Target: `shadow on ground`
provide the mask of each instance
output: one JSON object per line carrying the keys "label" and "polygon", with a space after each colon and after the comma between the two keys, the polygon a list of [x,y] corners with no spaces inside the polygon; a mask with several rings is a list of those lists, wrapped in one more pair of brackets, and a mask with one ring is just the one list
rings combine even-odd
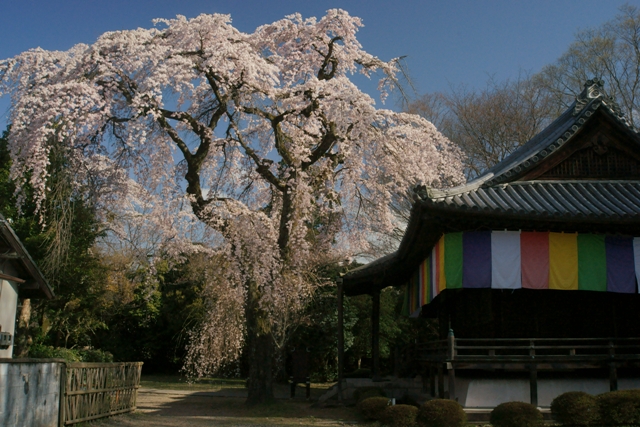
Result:
{"label": "shadow on ground", "polygon": [[278,386],[275,391],[276,399],[273,403],[249,407],[245,403],[246,389],[233,388],[205,391],[158,390],[141,388],[138,393],[137,413],[113,418],[97,424],[101,426],[116,426],[139,427],[156,426],[160,427],[169,426],[194,427],[205,426],[322,426],[330,427],[356,424],[359,419],[356,409],[347,407],[323,408],[312,407],[312,403],[322,394],[324,390],[312,390],[312,401],[306,401],[304,388],[297,388],[295,399],[289,399],[289,386]]}

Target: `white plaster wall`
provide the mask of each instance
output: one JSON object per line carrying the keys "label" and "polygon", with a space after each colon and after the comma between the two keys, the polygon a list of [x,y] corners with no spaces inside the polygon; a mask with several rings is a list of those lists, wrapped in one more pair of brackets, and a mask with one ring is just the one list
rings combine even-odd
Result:
{"label": "white plaster wall", "polygon": [[[2,331],[11,333],[12,337],[15,335],[15,327],[16,313],[18,298],[18,291],[17,286],[15,283],[4,280],[0,280],[0,324]],[[11,358],[13,353],[13,344],[6,349],[0,349],[0,358]]]}
{"label": "white plaster wall", "polygon": [[[459,403],[466,407],[492,408],[504,402],[515,401],[530,402],[530,387],[528,378],[518,378],[500,379],[492,378],[482,379],[478,378],[468,379],[461,377],[456,377],[456,393]],[[563,393],[570,391],[582,391],[594,395],[609,392],[609,380],[605,378],[564,378],[558,379],[538,378],[538,405],[542,407],[549,407],[553,399]],[[640,388],[640,378],[626,378],[617,380],[619,390]]]}
{"label": "white plaster wall", "polygon": [[60,388],[61,374],[64,365],[58,362],[19,363],[9,362],[0,364],[0,426],[7,427],[57,427],[59,420]]}

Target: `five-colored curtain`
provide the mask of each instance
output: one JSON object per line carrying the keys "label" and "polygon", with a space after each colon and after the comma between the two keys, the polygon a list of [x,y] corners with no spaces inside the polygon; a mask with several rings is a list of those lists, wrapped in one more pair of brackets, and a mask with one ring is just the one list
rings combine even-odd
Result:
{"label": "five-colored curtain", "polygon": [[636,280],[640,281],[640,238],[586,234],[539,232],[500,231],[475,231],[471,232],[445,234],[434,247],[429,257],[423,261],[407,285],[405,297],[405,313],[417,315],[422,306],[429,303],[443,290],[464,288],[585,290],[630,293],[637,292]]}

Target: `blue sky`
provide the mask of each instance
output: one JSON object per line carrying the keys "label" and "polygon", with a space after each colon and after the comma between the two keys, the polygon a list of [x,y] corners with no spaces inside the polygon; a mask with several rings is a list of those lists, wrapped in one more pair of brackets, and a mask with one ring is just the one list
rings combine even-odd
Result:
{"label": "blue sky", "polygon": [[[481,0],[399,0],[393,1],[371,0],[312,1],[242,0],[68,0],[64,1],[36,0],[3,1],[0,17],[0,58],[7,58],[33,47],[55,50],[65,50],[77,43],[92,43],[102,32],[152,26],[151,19],[158,17],[170,18],[178,14],[193,17],[201,13],[230,13],[235,26],[244,31],[251,31],[261,24],[272,22],[297,11],[304,16],[322,16],[328,8],[341,8],[363,19],[365,26],[358,36],[365,49],[383,59],[406,55],[410,74],[420,92],[437,91],[464,84],[472,88],[482,87],[491,75],[499,80],[515,77],[521,69],[535,72],[561,55],[573,40],[578,30],[599,25],[615,16],[619,7],[625,3],[640,6],[640,1],[596,0]],[[8,102],[0,98],[0,126],[4,127]]]}

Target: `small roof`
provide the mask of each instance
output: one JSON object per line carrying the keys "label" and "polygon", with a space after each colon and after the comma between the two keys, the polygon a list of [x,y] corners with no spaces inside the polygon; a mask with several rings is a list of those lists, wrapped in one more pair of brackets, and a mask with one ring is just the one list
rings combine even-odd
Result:
{"label": "small roof", "polygon": [[52,289],[20,240],[17,236],[7,220],[0,213],[0,258],[12,261],[14,266],[18,271],[19,277],[14,278],[3,274],[0,278],[10,280],[14,280],[18,285],[18,292],[21,297],[34,298],[43,298],[51,299],[55,296]]}
{"label": "small roof", "polygon": [[[400,285],[406,282],[417,266],[426,256],[442,234],[446,232],[485,229],[519,229],[578,232],[623,233],[640,233],[640,136],[624,117],[614,100],[604,94],[602,80],[590,80],[571,107],[541,132],[502,161],[473,180],[461,186],[443,190],[421,187],[414,189],[415,200],[405,235],[397,251],[346,274],[344,280],[346,295],[355,295],[392,285]],[[588,152],[595,158],[573,160],[577,154]],[[611,156],[609,161],[596,165],[602,155]],[[581,169],[581,161],[588,166]]]}

